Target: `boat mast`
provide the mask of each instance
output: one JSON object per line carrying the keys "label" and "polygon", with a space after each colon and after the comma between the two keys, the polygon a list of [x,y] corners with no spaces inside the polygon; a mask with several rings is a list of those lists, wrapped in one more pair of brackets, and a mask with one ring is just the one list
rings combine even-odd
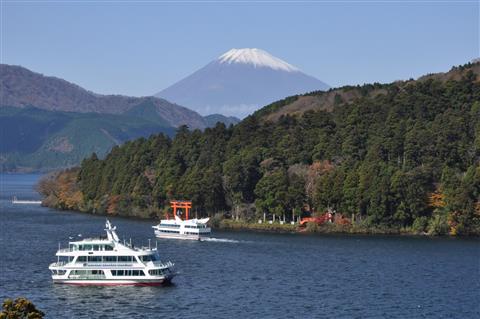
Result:
{"label": "boat mast", "polygon": [[112,226],[108,219],[106,221],[106,226],[105,230],[107,233],[107,238],[112,241],[117,242],[119,242],[119,238],[115,230],[116,230],[116,226],[112,227]]}

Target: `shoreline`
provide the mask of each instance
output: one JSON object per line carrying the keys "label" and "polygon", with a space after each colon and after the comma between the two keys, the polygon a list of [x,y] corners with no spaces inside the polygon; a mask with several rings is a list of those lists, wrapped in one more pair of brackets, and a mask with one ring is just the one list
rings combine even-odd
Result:
{"label": "shoreline", "polygon": [[[217,228],[224,230],[237,230],[270,233],[281,233],[304,234],[321,234],[344,235],[388,235],[403,236],[426,237],[457,237],[450,235],[432,235],[425,233],[416,233],[411,231],[393,228],[375,228],[362,226],[348,225],[326,224],[314,227],[310,229],[305,228],[300,231],[298,225],[284,224],[267,224],[249,223],[240,221],[226,220],[222,220]],[[464,236],[467,237],[479,237],[476,235]]]}
{"label": "shoreline", "polygon": [[375,237],[376,236],[397,236],[423,238],[480,238],[480,234],[458,235],[452,235],[448,234],[444,235],[436,235],[425,233],[427,232],[421,233],[413,232],[405,229],[387,228],[376,228],[361,226],[344,226],[332,224],[319,226],[315,231],[298,231],[298,226],[294,225],[268,224],[259,224],[240,222],[229,220],[223,220],[223,222],[219,227],[212,227],[213,229],[239,231],[266,233],[286,234],[321,235],[331,235],[342,236],[359,235]]}
{"label": "shoreline", "polygon": [[[263,223],[251,223],[243,221],[237,221],[229,219],[222,219],[219,221],[214,221],[210,228],[216,230],[239,231],[278,234],[304,234],[308,235],[312,234],[331,235],[354,235],[377,236],[390,236],[424,237],[433,238],[437,237],[460,238],[480,238],[480,234],[458,235],[436,235],[425,233],[413,232],[407,229],[403,229],[382,227],[370,227],[359,225],[348,225],[326,224],[318,226],[300,231],[298,225],[273,223],[275,224]],[[115,217],[134,220],[152,221],[152,223],[158,223],[159,218],[143,217],[137,216],[102,214],[94,213],[87,211],[63,209],[48,206],[42,204],[42,207],[52,209],[56,211],[77,213],[95,216]]]}

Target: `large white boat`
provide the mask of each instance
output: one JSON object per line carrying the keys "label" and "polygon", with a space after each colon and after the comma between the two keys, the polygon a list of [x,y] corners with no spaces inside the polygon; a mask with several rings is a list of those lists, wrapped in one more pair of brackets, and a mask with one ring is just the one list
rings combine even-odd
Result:
{"label": "large white boat", "polygon": [[[196,219],[189,219],[189,211],[192,207],[192,201],[177,200],[173,200],[170,202],[173,212],[174,219],[162,219],[158,225],[152,227],[157,238],[170,238],[179,239],[200,240],[203,238],[209,237],[212,229],[206,225],[210,218]],[[177,215],[182,215],[182,209],[185,209],[185,220],[183,220]]]}
{"label": "large white boat", "polygon": [[192,219],[184,220],[180,219],[176,214],[174,219],[165,219],[161,220],[159,224],[151,227],[154,228],[155,236],[158,238],[170,238],[179,239],[200,240],[203,238],[209,237],[211,233],[211,228],[207,226],[209,218],[199,219]]}
{"label": "large white boat", "polygon": [[161,262],[156,248],[146,247],[138,248],[131,244],[121,243],[115,229],[107,219],[105,229],[106,237],[88,238],[78,241],[69,242],[69,248],[59,249],[56,254],[58,261],[49,265],[52,274],[53,283],[81,285],[133,285],[146,286],[168,284],[175,275],[172,262]]}

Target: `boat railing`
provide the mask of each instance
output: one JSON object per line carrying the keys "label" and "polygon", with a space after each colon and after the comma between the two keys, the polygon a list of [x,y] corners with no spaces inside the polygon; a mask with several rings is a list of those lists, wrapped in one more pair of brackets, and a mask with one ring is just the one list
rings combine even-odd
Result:
{"label": "boat railing", "polygon": [[170,268],[174,266],[175,265],[171,262],[170,261],[166,262],[157,261],[153,261],[153,265],[156,267],[160,267],[161,269]]}
{"label": "boat railing", "polygon": [[57,253],[64,253],[73,251],[69,248],[65,248],[61,249],[59,249],[58,248]]}
{"label": "boat railing", "polygon": [[103,274],[91,274],[89,275],[69,275],[68,278],[71,279],[104,279],[107,277]]}
{"label": "boat railing", "polygon": [[80,264],[88,267],[90,266],[95,267],[116,267],[120,266],[125,267],[131,267],[135,264],[132,262],[123,263],[119,262],[81,262],[76,264]]}
{"label": "boat railing", "polygon": [[[97,267],[133,267],[133,265],[138,263],[130,262],[79,262],[71,264],[72,266]],[[60,267],[69,264],[69,262],[62,261],[60,262],[55,262],[50,264],[51,267]]]}
{"label": "boat railing", "polygon": [[50,267],[60,267],[65,265],[66,264],[68,263],[63,261],[62,261],[60,262],[55,262],[50,264]]}

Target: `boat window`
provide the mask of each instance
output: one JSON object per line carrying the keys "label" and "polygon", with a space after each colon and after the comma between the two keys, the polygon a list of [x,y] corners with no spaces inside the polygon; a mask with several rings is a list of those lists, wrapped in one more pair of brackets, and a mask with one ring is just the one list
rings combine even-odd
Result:
{"label": "boat window", "polygon": [[86,251],[91,250],[92,250],[92,245],[85,245],[83,246],[84,250],[88,250]]}
{"label": "boat window", "polygon": [[109,245],[105,245],[104,248],[105,251],[113,251],[113,246]]}
{"label": "boat window", "polygon": [[171,224],[160,224],[160,227],[166,227],[179,228],[180,226],[181,225]]}
{"label": "boat window", "polygon": [[152,261],[152,255],[143,255],[145,256],[140,256],[140,257],[143,262],[147,262]]}
{"label": "boat window", "polygon": [[102,261],[102,257],[100,256],[88,256],[88,262],[100,262]]}
{"label": "boat window", "polygon": [[117,256],[104,256],[103,259],[103,261],[108,262],[117,262]]}
{"label": "boat window", "polygon": [[121,262],[131,262],[132,260],[132,256],[118,256],[118,261]]}
{"label": "boat window", "polygon": [[93,250],[95,251],[99,251],[100,250],[100,246],[98,245],[93,245]]}
{"label": "boat window", "polygon": [[87,256],[78,256],[77,258],[77,262],[86,262],[87,260]]}
{"label": "boat window", "polygon": [[141,270],[111,270],[112,276],[145,276],[145,273]]}
{"label": "boat window", "polygon": [[160,229],[159,231],[163,233],[172,233],[179,234],[179,230],[168,230]]}
{"label": "boat window", "polygon": [[[102,270],[74,270],[69,274],[78,275],[104,275],[104,271]],[[64,270],[63,272],[65,272]]]}
{"label": "boat window", "polygon": [[149,275],[155,276],[159,276],[163,275],[163,271],[160,269],[152,269],[154,270],[149,270]]}
{"label": "boat window", "polygon": [[154,254],[152,255],[145,255],[140,257],[142,261],[146,262],[153,261],[157,261],[159,258]]}

